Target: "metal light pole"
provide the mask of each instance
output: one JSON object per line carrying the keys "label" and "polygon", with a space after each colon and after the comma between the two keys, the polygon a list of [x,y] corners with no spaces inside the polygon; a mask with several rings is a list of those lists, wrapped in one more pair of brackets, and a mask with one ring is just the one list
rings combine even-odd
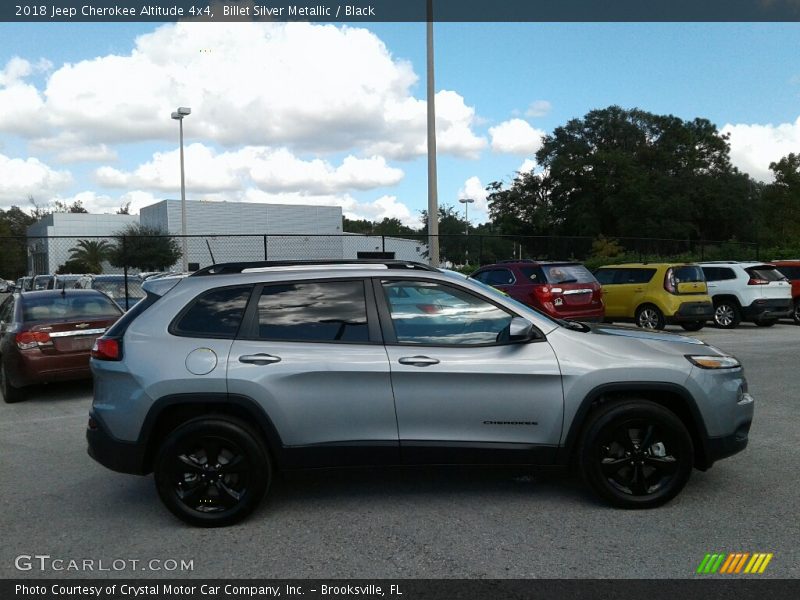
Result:
{"label": "metal light pole", "polygon": [[180,139],[180,160],[181,182],[181,236],[182,258],[182,272],[188,271],[187,228],[186,202],[185,193],[184,149],[183,138],[183,118],[191,114],[191,109],[187,107],[179,107],[176,111],[172,113],[171,118],[179,121]]}
{"label": "metal light pole", "polygon": [[435,105],[433,29],[433,0],[427,0],[427,141],[428,163],[428,240],[430,264],[434,267],[439,267],[438,207],[435,123]]}
{"label": "metal light pole", "polygon": [[474,199],[468,198],[458,199],[460,203],[464,204],[465,208],[465,264],[469,264],[468,255],[469,250],[468,245],[468,231],[469,227],[468,208],[469,204],[474,203]]}

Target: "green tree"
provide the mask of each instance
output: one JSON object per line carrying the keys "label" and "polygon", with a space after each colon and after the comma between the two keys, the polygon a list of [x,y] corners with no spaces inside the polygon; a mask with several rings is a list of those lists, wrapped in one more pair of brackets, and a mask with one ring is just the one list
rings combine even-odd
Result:
{"label": "green tree", "polygon": [[139,224],[132,224],[114,234],[117,239],[116,244],[110,249],[109,261],[113,266],[122,268],[127,266],[144,270],[163,270],[175,264],[182,256],[179,242],[167,233],[160,229]]}
{"label": "green tree", "polygon": [[27,228],[35,221],[32,217],[15,205],[5,211],[0,208],[0,277],[15,279],[27,273]]}
{"label": "green tree", "polygon": [[671,115],[658,115],[636,109],[628,110],[612,106],[590,112],[582,119],[573,119],[544,138],[542,148],[536,153],[537,171],[519,175],[508,188],[497,181],[488,187],[491,219],[507,233],[538,235],[649,237],[689,239],[753,239],[753,183],[731,165],[728,138],[706,119],[683,120]]}
{"label": "green tree", "polygon": [[81,267],[85,269],[77,272],[96,273],[102,273],[102,262],[109,259],[111,255],[113,247],[107,240],[79,240],[75,246],[69,249],[70,254],[69,258],[70,268]]}
{"label": "green tree", "polygon": [[760,209],[763,226],[762,231],[766,243],[776,246],[789,248],[800,246],[800,154],[791,153],[776,162],[772,162],[769,167],[774,174],[774,182],[764,187]]}

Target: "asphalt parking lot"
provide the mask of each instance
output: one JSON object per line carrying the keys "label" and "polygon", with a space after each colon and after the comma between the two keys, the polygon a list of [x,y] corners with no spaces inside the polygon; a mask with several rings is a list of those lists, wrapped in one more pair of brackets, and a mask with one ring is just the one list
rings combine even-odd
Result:
{"label": "asphalt parking lot", "polygon": [[[84,430],[91,397],[91,382],[35,388],[26,402],[0,406],[0,577],[117,576],[121,577],[310,578],[485,578],[602,577],[669,578],[691,577],[706,552],[774,552],[774,557],[763,577],[799,577],[800,429],[798,422],[800,327],[783,324],[765,330],[746,323],[733,332],[708,328],[694,335],[738,356],[745,366],[757,407],[748,450],[718,463],[707,473],[695,471],[686,489],[668,506],[648,511],[621,511],[597,503],[574,476],[524,476],[492,470],[365,470],[309,473],[278,478],[267,500],[253,517],[234,527],[212,530],[193,529],[176,520],[159,502],[151,478],[115,474],[87,457]],[[17,571],[14,560],[20,555],[49,555],[56,560],[126,561],[124,569],[105,573],[45,570]],[[192,571],[142,570],[144,564],[153,561],[193,561]]]}

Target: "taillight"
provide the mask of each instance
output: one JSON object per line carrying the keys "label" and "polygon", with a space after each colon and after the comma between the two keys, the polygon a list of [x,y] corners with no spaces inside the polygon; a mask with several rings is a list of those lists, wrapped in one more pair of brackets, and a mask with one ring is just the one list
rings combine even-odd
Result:
{"label": "taillight", "polygon": [[548,302],[552,300],[552,295],[551,288],[546,285],[540,286],[536,285],[538,286],[534,286],[532,295],[534,300],[538,299],[539,301],[544,302]]}
{"label": "taillight", "polygon": [[98,360],[103,360],[116,361],[121,360],[121,347],[119,341],[113,338],[104,338],[97,338],[91,351],[91,357]]}
{"label": "taillight", "polygon": [[669,268],[666,273],[664,283],[664,289],[668,292],[672,294],[677,294],[676,282],[675,279],[674,270],[671,268]]}
{"label": "taillight", "polygon": [[15,341],[18,348],[23,350],[35,348],[41,346],[48,346],[52,345],[52,341],[50,337],[49,333],[40,331],[20,331],[15,336]]}
{"label": "taillight", "polygon": [[764,279],[756,278],[751,277],[748,282],[748,285],[768,285],[769,281]]}

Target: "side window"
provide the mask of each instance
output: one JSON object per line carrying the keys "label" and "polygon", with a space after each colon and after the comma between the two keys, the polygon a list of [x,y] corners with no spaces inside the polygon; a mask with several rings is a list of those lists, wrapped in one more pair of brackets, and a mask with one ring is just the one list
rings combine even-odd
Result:
{"label": "side window", "polygon": [[613,284],[614,282],[615,275],[617,271],[616,269],[600,269],[594,272],[595,277],[601,285]]}
{"label": "side window", "polygon": [[720,272],[722,269],[715,267],[702,267],[703,273],[707,282],[717,281],[721,279]]}
{"label": "side window", "polygon": [[656,271],[655,269],[649,269],[630,268],[621,270],[623,280],[621,282],[618,278],[617,283],[638,284],[644,284],[649,282],[652,278]]}
{"label": "side window", "polygon": [[732,280],[736,279],[736,275],[734,270],[730,268],[719,268],[718,271],[719,271],[718,278],[720,280]]}
{"label": "side window", "polygon": [[543,284],[547,283],[548,281],[546,277],[542,268],[538,266],[523,266],[519,267],[519,271],[529,280],[528,283]]}
{"label": "side window", "polygon": [[[363,281],[330,281],[314,283],[296,283],[265,286],[258,301],[258,339],[278,341],[322,342],[369,342],[366,302]],[[397,297],[395,301],[410,301],[404,297]]]}
{"label": "side window", "polygon": [[[433,282],[417,281],[383,281],[382,285],[389,308],[397,342],[403,344],[428,345],[477,345],[502,343],[508,340],[508,333],[512,315],[489,302],[457,288]],[[401,300],[394,291],[396,287],[405,290],[411,300]],[[428,298],[427,302],[421,303],[414,298]]]}
{"label": "side window", "polygon": [[246,305],[252,290],[252,286],[215,289],[204,293],[199,296],[184,310],[170,329],[170,332],[176,335],[189,337],[234,338],[239,328]]}
{"label": "side window", "polygon": [[494,269],[490,271],[488,279],[485,283],[492,285],[509,285],[514,283],[514,277],[512,272],[508,269]]}

